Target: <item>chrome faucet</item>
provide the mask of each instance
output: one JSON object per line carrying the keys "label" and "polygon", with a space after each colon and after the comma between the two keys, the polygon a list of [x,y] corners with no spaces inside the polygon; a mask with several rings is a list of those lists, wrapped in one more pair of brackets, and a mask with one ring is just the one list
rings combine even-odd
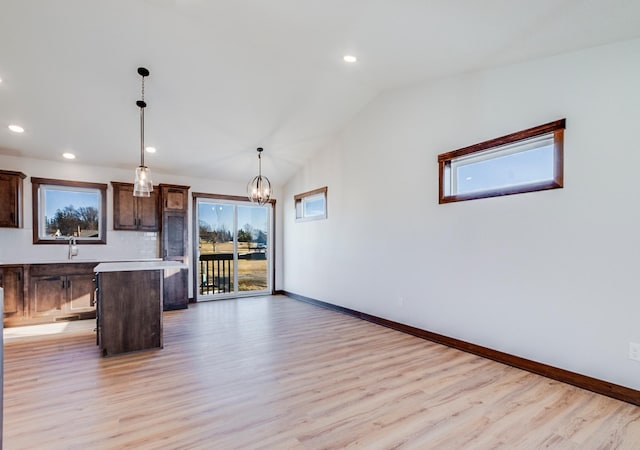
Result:
{"label": "chrome faucet", "polygon": [[70,260],[74,258],[73,257],[78,255],[78,249],[77,245],[76,238],[72,236],[72,237],[69,238],[68,259]]}

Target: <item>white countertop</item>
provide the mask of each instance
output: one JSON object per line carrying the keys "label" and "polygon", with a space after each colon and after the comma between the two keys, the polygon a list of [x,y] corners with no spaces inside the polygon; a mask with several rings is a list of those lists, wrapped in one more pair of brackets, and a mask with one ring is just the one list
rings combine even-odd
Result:
{"label": "white countertop", "polygon": [[155,260],[151,261],[143,261],[121,262],[107,262],[98,264],[94,269],[95,272],[108,272],[131,271],[156,270],[173,269],[185,269],[189,267],[185,264],[178,261],[158,261]]}
{"label": "white countertop", "polygon": [[162,258],[147,258],[125,259],[114,259],[75,258],[71,259],[47,259],[25,260],[14,261],[8,262],[4,261],[0,262],[0,265],[25,265],[48,264],[90,264],[92,263],[96,265],[103,263],[126,262],[135,262],[158,261],[162,261]]}

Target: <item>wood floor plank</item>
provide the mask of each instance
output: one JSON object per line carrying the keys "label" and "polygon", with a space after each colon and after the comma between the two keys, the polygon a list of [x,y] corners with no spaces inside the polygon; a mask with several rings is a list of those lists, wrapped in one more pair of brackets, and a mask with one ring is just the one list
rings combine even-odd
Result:
{"label": "wood floor plank", "polygon": [[4,449],[337,449],[345,448],[472,449],[585,449],[640,449],[640,408],[345,315],[280,296],[201,303],[184,310],[164,313],[164,349],[103,358],[95,344],[94,321],[82,321],[5,329]]}

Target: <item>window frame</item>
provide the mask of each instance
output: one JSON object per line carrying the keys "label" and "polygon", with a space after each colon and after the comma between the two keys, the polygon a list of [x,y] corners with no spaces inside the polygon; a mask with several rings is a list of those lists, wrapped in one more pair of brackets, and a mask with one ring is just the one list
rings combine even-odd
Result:
{"label": "window frame", "polygon": [[[294,195],[294,202],[295,218],[296,222],[301,222],[319,220],[323,220],[327,219],[328,201],[328,194],[327,196],[328,188],[329,187],[325,186],[320,188],[309,191],[299,194]],[[305,199],[309,199],[318,195],[322,195],[324,199],[324,210],[322,214],[311,216],[305,216],[304,211]],[[300,203],[302,210],[302,215],[298,216],[298,204]]]}
{"label": "window frame", "polygon": [[[466,147],[438,155],[439,175],[439,204],[523,193],[562,188],[564,181],[563,169],[564,165],[564,131],[566,127],[566,119],[559,120],[513,133]],[[553,134],[554,172],[553,179],[542,182],[515,185],[508,187],[474,192],[463,194],[445,195],[445,187],[448,180],[446,173],[450,168],[452,161],[457,158],[494,150],[504,146],[514,144],[537,137]]]}
{"label": "window frame", "polygon": [[33,244],[49,244],[68,245],[68,238],[62,239],[45,239],[40,236],[41,219],[40,210],[40,187],[57,186],[69,188],[94,189],[98,191],[100,197],[99,199],[98,238],[84,238],[76,237],[76,244],[107,244],[107,209],[106,205],[107,189],[107,184],[85,182],[43,178],[31,177],[32,189],[32,214]]}

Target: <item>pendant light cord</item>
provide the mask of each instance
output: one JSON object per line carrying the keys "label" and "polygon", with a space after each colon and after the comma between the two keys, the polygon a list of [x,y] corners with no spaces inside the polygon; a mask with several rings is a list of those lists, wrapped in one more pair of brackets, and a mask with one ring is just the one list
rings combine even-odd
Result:
{"label": "pendant light cord", "polygon": [[142,88],[141,92],[142,94],[142,99],[139,104],[140,108],[140,122],[141,144],[140,152],[141,156],[141,166],[143,167],[145,166],[144,161],[144,111],[146,104],[144,101],[144,88],[145,76],[142,76]]}

